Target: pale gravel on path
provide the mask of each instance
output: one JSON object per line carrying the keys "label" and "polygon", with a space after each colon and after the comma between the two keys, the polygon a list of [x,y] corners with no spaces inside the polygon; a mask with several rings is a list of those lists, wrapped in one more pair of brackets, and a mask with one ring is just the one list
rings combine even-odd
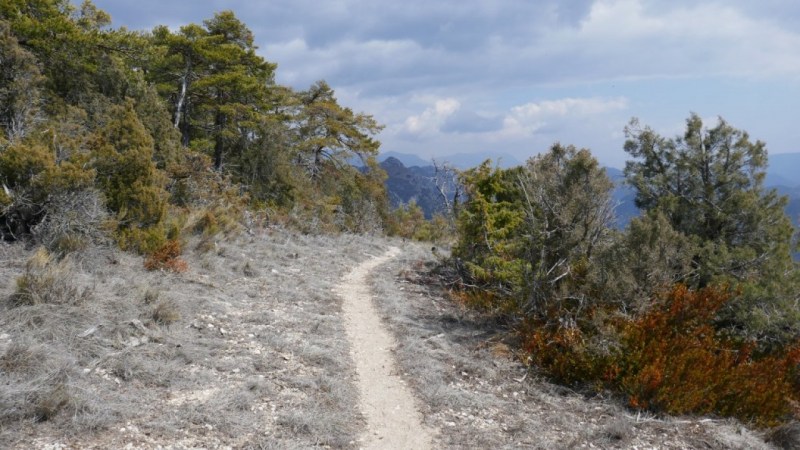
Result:
{"label": "pale gravel on path", "polygon": [[343,278],[336,291],[342,297],[346,331],[353,350],[360,393],[360,405],[367,422],[367,431],[360,441],[360,447],[367,449],[432,449],[432,433],[422,425],[421,415],[415,405],[414,397],[399,375],[392,353],[397,344],[382,322],[373,303],[367,277],[373,269],[397,256],[401,250],[392,246],[387,253],[364,262]]}

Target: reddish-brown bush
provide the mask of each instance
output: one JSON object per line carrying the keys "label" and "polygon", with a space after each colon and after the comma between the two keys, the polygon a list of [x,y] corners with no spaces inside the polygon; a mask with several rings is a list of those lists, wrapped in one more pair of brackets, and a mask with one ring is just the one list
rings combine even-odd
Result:
{"label": "reddish-brown bush", "polygon": [[[531,361],[534,365],[544,369],[561,382],[569,384],[582,383],[602,383],[606,377],[606,372],[609,365],[608,358],[603,355],[595,353],[588,347],[585,334],[577,327],[561,327],[554,329],[543,328],[533,329],[527,333],[525,349],[530,355]],[[614,371],[612,378],[617,376]]]}
{"label": "reddish-brown bush", "polygon": [[723,289],[707,288],[695,292],[679,285],[672,290],[664,302],[639,319],[628,323],[625,329],[625,344],[624,367],[618,386],[629,395],[631,406],[662,410],[675,414],[690,413],[713,413],[755,421],[765,425],[778,423],[792,412],[790,401],[799,399],[797,369],[800,362],[800,343],[768,355],[753,355],[755,343],[736,341],[718,333],[713,322],[718,310],[727,303],[730,297]]}
{"label": "reddish-brown bush", "polygon": [[180,258],[182,250],[179,240],[169,240],[157,250],[145,258],[144,267],[148,270],[166,270],[178,273],[185,272],[188,268],[186,261]]}
{"label": "reddish-brown bush", "polygon": [[[735,417],[763,425],[776,425],[797,414],[792,405],[800,400],[800,342],[771,354],[759,355],[754,353],[755,343],[736,340],[720,333],[713,324],[717,313],[730,299],[726,289],[710,288],[694,291],[678,285],[642,317],[623,320],[606,320],[604,332],[614,336],[614,347],[597,346],[593,342],[604,341],[598,327],[588,326],[527,327],[523,333],[531,361],[559,381],[569,383],[584,383],[619,392],[627,396],[631,407],[675,414],[698,413]],[[590,317],[584,323],[597,325]]]}

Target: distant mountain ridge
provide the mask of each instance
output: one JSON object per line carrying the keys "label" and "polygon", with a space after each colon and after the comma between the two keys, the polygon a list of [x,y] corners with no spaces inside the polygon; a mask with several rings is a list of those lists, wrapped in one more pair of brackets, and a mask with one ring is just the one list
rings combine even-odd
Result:
{"label": "distant mountain ridge", "polygon": [[[434,181],[435,169],[431,161],[426,161],[417,155],[394,152],[387,152],[380,155],[381,166],[387,173],[386,187],[393,207],[414,201],[422,208],[427,218],[443,210],[444,203]],[[800,153],[785,153],[770,155],[765,182],[766,188],[775,188],[780,195],[785,195],[790,199],[785,210],[796,227],[800,227]],[[640,214],[634,203],[635,193],[632,188],[624,183],[624,174],[622,170],[611,167],[605,167],[607,174],[615,185],[612,197],[616,205],[617,227],[624,228],[632,219]],[[497,160],[502,168],[523,164],[509,155],[481,153],[482,154],[458,154],[447,157],[435,158],[437,162],[446,162],[456,168],[461,170],[476,166],[486,159]]]}
{"label": "distant mountain ridge", "polygon": [[416,155],[391,151],[387,152],[381,152],[378,157],[378,161],[381,163],[389,159],[395,159],[401,162],[406,168],[416,167],[432,166],[432,160],[426,160]]}
{"label": "distant mountain ridge", "polygon": [[382,162],[390,158],[394,158],[402,162],[405,167],[419,167],[432,166],[434,161],[447,164],[458,169],[463,170],[475,167],[487,159],[490,159],[502,168],[508,168],[520,165],[524,163],[512,155],[507,153],[492,153],[488,152],[470,153],[459,153],[437,157],[433,157],[427,160],[419,156],[412,154],[391,151],[387,152],[382,152],[378,157],[378,161]]}
{"label": "distant mountain ridge", "polygon": [[431,165],[406,167],[401,160],[393,156],[389,156],[380,163],[381,168],[388,174],[385,183],[391,206],[396,207],[415,202],[423,210],[425,217],[429,219],[437,212],[443,211],[444,203],[434,181],[435,173],[435,167]]}
{"label": "distant mountain ridge", "polygon": [[765,185],[771,187],[777,187],[781,186],[798,190],[800,187],[800,153],[783,153],[777,154],[769,155],[767,173],[765,181]]}

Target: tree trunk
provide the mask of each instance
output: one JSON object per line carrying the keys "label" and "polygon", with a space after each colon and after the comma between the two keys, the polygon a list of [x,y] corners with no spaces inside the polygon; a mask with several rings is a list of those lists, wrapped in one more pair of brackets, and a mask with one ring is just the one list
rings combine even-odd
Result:
{"label": "tree trunk", "polygon": [[184,73],[184,74],[181,78],[181,88],[179,96],[176,104],[176,108],[174,120],[174,127],[179,128],[180,123],[182,116],[182,111],[183,109],[187,91],[188,77],[188,73]]}
{"label": "tree trunk", "polygon": [[187,115],[188,106],[186,101],[189,83],[189,79],[191,71],[191,61],[187,59],[185,70],[181,78],[181,86],[179,96],[177,100],[174,119],[174,127],[180,130],[181,134],[181,141],[184,146],[188,146],[190,140],[188,123],[186,119]]}

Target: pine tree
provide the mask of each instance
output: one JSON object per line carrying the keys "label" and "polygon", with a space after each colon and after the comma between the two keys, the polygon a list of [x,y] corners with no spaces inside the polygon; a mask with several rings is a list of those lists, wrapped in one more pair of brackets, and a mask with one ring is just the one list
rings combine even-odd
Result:
{"label": "pine tree", "polygon": [[16,37],[11,33],[10,23],[0,20],[0,69],[0,126],[4,132],[5,137],[11,142],[23,138],[30,133],[35,121],[41,118],[41,89],[44,78],[41,74],[34,55],[20,45]]}
{"label": "pine tree", "polygon": [[669,139],[660,136],[648,127],[642,128],[634,118],[627,128],[625,150],[635,159],[627,163],[625,171],[628,182],[636,189],[636,205],[646,211],[663,215],[674,230],[694,241],[691,269],[683,281],[693,287],[724,284],[739,290],[736,299],[720,317],[721,323],[738,333],[767,345],[800,336],[800,312],[796,307],[800,281],[791,252],[793,241],[793,227],[784,210],[787,200],[773,189],[767,190],[763,185],[767,163],[766,145],[760,141],[752,142],[746,132],[734,128],[721,118],[714,128],[705,128],[700,118],[693,113],[686,121],[686,131],[683,136]]}
{"label": "pine tree", "polygon": [[760,141],[752,142],[746,132],[734,128],[721,119],[714,128],[706,129],[697,115],[693,114],[687,121],[685,136],[672,139],[663,138],[647,127],[641,128],[635,118],[627,128],[625,150],[635,159],[627,163],[625,171],[629,183],[636,189],[636,206],[647,211],[659,211],[667,217],[675,230],[698,239],[705,244],[704,253],[696,262],[702,273],[699,284],[708,284],[716,275],[729,275],[738,280],[750,280],[769,276],[775,269],[786,270],[792,268],[791,253],[792,225],[784,210],[787,199],[778,195],[774,189],[766,190],[763,185],[767,160],[766,145]]}
{"label": "pine tree", "polygon": [[161,49],[162,60],[156,62],[147,77],[157,83],[162,96],[170,101],[174,127],[180,130],[183,144],[211,154],[215,170],[221,170],[227,159],[239,157],[250,139],[256,136],[262,115],[274,108],[269,91],[274,84],[274,71],[276,66],[257,55],[252,32],[230,11],[224,11],[205,21],[203,26],[193,24],[182,27],[177,34],[173,34],[165,27],[157,27],[153,33],[153,44]]}
{"label": "pine tree", "polygon": [[307,91],[299,93],[299,110],[296,118],[297,126],[297,158],[299,163],[305,167],[310,178],[315,179],[320,177],[326,164],[338,169],[347,166],[353,158],[358,158],[364,162],[370,157],[377,156],[380,143],[372,137],[383,128],[369,115],[355,113],[350,109],[339,105],[332,88],[325,81],[318,81]]}

